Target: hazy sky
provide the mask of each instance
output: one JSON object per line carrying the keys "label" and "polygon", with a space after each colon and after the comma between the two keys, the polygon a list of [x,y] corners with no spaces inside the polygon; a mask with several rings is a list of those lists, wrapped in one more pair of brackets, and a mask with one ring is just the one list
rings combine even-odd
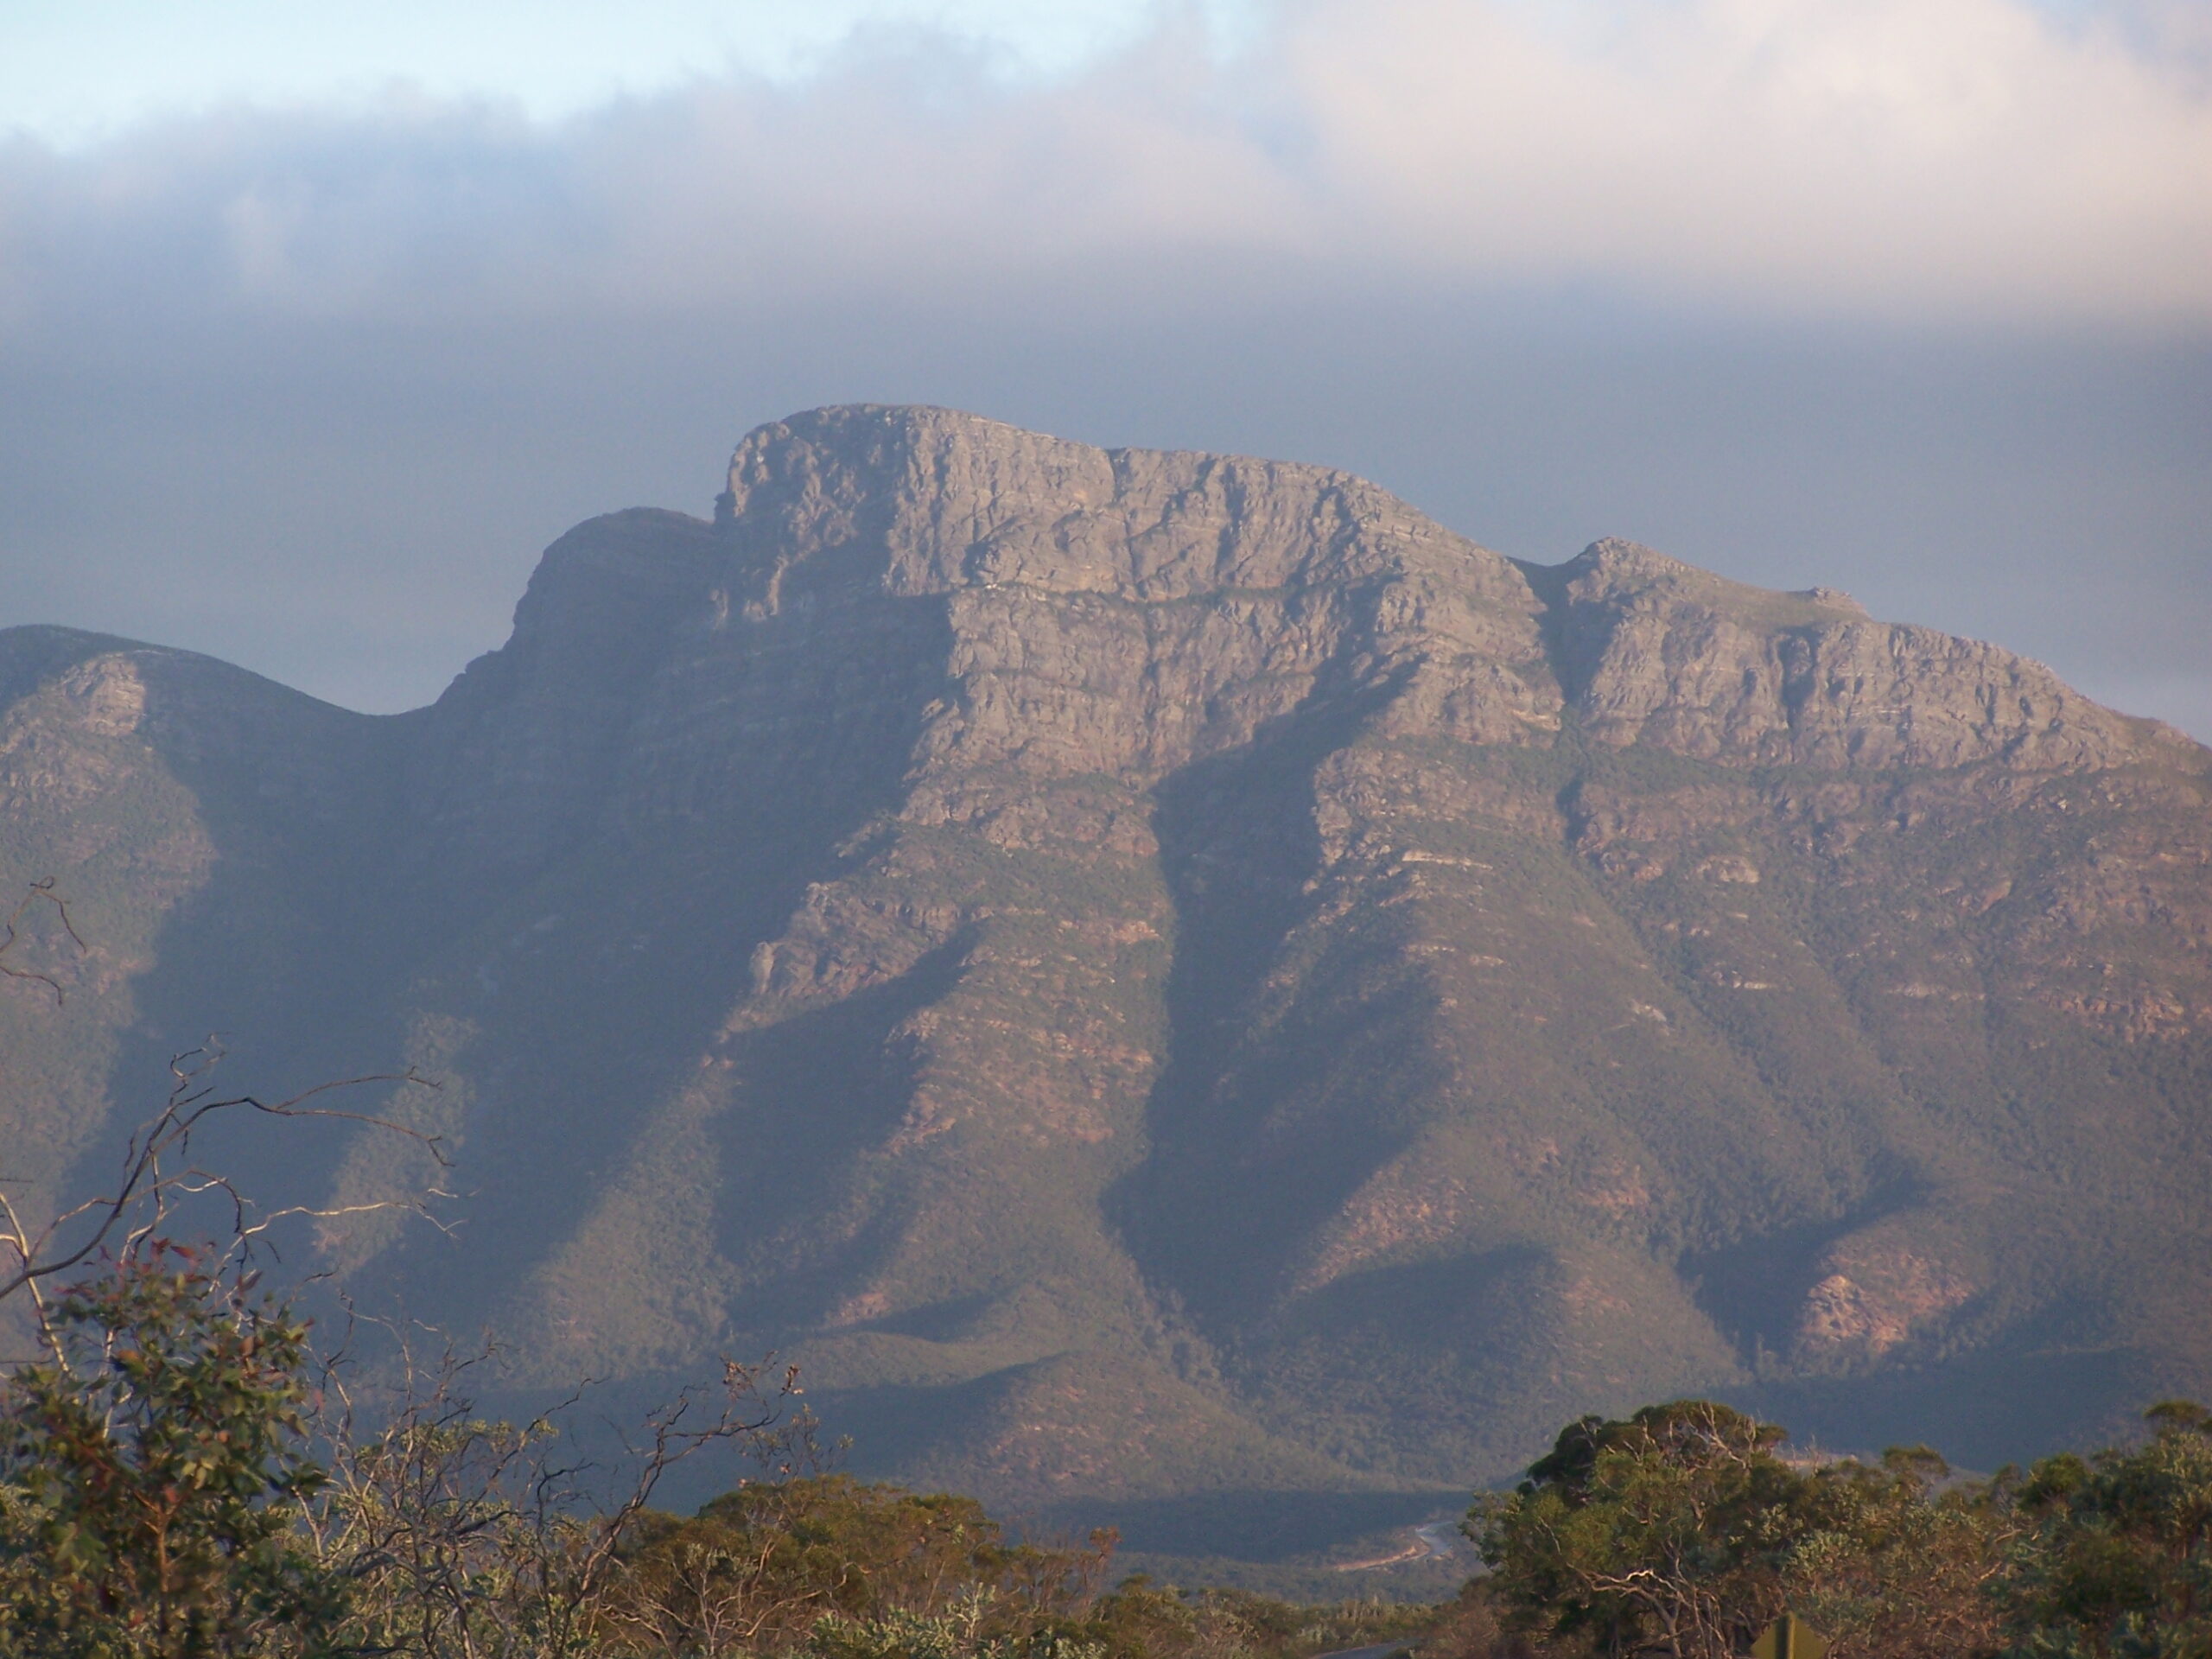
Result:
{"label": "hazy sky", "polygon": [[990,0],[639,0],[612,5],[0,1],[0,623],[56,620],[207,650],[355,708],[410,707],[499,639],[538,548],[579,517],[639,502],[706,512],[740,434],[793,409],[846,399],[943,402],[1096,442],[1232,448],[1351,466],[1502,551],[1551,561],[1616,533],[1756,582],[1847,587],[1881,613],[1987,636],[2043,658],[2092,693],[2212,738],[2212,14],[2202,0],[1227,0],[1194,5]]}

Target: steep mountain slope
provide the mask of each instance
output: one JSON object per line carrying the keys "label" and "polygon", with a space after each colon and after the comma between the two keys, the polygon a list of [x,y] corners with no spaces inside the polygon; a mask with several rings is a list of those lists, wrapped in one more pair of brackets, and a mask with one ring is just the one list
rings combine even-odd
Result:
{"label": "steep mountain slope", "polygon": [[[319,1247],[359,1294],[508,1332],[537,1377],[651,1373],[773,1343],[800,1357],[868,1465],[923,1472],[1039,1510],[1098,1504],[1224,1526],[1253,1493],[1335,1491],[1341,1516],[1514,1464],[1564,1415],[1699,1389],[1759,1402],[1834,1441],[1926,1437],[1991,1459],[2092,1427],[2158,1393],[2212,1388],[2212,753],[2078,698],[2042,668],[1992,647],[1872,620],[1840,594],[1749,590],[1623,542],[1541,569],[1491,554],[1343,474],[1241,459],[1092,449],[938,410],[817,410],[746,438],[712,523],[650,511],[592,520],[549,549],[503,649],[472,665],[434,708],[386,721],[346,715],[202,659],[42,628],[0,633],[0,876],[58,880],[92,950],[28,940],[75,976],[66,1006],[29,981],[0,985],[6,1147],[54,1175],[158,1078],[157,1052],[224,1025],[257,1087],[409,1061],[444,1081],[391,1103],[455,1145],[465,1224],[456,1243],[372,1217],[327,1229]],[[420,1155],[367,1137],[288,1147],[266,1179],[353,1203],[422,1183]]]}

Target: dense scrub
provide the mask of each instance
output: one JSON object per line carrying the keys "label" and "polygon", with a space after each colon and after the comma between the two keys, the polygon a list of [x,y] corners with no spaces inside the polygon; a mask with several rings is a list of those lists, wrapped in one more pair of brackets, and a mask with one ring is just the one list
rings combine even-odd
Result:
{"label": "dense scrub", "polygon": [[1588,1417],[1567,1427],[1515,1492],[1479,1501],[1468,1522],[1492,1569],[1480,1592],[1497,1632],[1465,1644],[1477,1650],[1520,1635],[1558,1653],[1711,1659],[1746,1651],[1758,1632],[1787,1609],[1829,1637],[1833,1659],[1978,1655],[2171,1659],[2212,1654],[2212,1413],[2183,1402],[2154,1408],[2145,1442],[2085,1457],[2066,1453],[1984,1479],[1960,1479],[1928,1448],[1892,1449],[1878,1462],[1787,1460],[1783,1431],[1711,1402],[1690,1401],[1643,1408],[1624,1421]]}
{"label": "dense scrub", "polygon": [[[39,1303],[44,1357],[0,1380],[0,1654],[6,1659],[246,1659],[372,1654],[423,1659],[711,1659],[736,1655],[804,1655],[809,1659],[1284,1659],[1408,1633],[1427,1623],[1420,1611],[1376,1604],[1307,1610],[1226,1592],[1186,1593],[1130,1577],[1109,1590],[1112,1534],[1061,1546],[1015,1541],[971,1497],[914,1492],[809,1470],[808,1421],[788,1412],[791,1381],[733,1366],[717,1399],[685,1398],[646,1421],[624,1466],[582,1469],[550,1419],[518,1425],[481,1418],[467,1392],[467,1359],[405,1366],[395,1397],[368,1411],[339,1369],[315,1360],[304,1323],[229,1256],[141,1236],[83,1283]],[[651,1507],[658,1478],[689,1452],[734,1441],[758,1456],[765,1472],[684,1518]]]}
{"label": "dense scrub", "polygon": [[[40,1305],[46,1355],[0,1381],[0,1653],[31,1659],[207,1659],[379,1654],[427,1659],[716,1659],[741,1654],[826,1659],[1293,1659],[1376,1642],[1411,1641],[1432,1659],[1541,1655],[1724,1659],[1787,1609],[1828,1637],[1834,1656],[1977,1655],[2034,1659],[2198,1659],[2212,1651],[2212,1412],[2180,1402],[2155,1408],[2141,1443],[1965,1480],[1924,1447],[1893,1451],[1878,1461],[1789,1459],[1783,1430],[1705,1401],[1571,1423],[1516,1491],[1478,1499],[1467,1524],[1491,1568],[1448,1607],[1302,1609],[1227,1592],[1188,1592],[1111,1573],[1112,1534],[1058,1545],[1014,1540],[972,1498],[918,1493],[809,1469],[773,1379],[733,1367],[716,1409],[689,1399],[649,1420],[620,1479],[595,1487],[578,1478],[551,1424],[486,1421],[465,1395],[466,1363],[429,1367],[372,1418],[359,1414],[340,1374],[314,1361],[307,1326],[233,1262],[142,1236],[105,1268]],[[658,1477],[690,1449],[734,1440],[761,1454],[766,1474],[680,1517],[651,1506]]]}

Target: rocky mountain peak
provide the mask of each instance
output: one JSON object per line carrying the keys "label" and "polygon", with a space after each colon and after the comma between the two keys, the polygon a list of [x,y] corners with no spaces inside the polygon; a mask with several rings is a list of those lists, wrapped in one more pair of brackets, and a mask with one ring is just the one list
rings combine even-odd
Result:
{"label": "rocky mountain peak", "polygon": [[761,569],[798,580],[808,563],[849,571],[892,594],[912,596],[1013,586],[1047,594],[1094,594],[1144,605],[1382,571],[1403,563],[1409,542],[1432,542],[1458,556],[1502,563],[1362,480],[1325,469],[1230,456],[1092,448],[947,410],[863,405],[819,410],[760,429],[738,445],[716,512],[717,527]]}
{"label": "rocky mountain peak", "polygon": [[1608,537],[1592,543],[1563,567],[1562,573],[1569,581],[1590,581],[1604,585],[1644,583],[1701,575],[1688,564],[1632,540]]}
{"label": "rocky mountain peak", "polygon": [[[450,1237],[334,1221],[320,1245],[358,1297],[508,1334],[536,1376],[639,1373],[777,1348],[872,1471],[980,1488],[1053,1518],[1142,1516],[1319,1514],[1329,1493],[1415,1505],[1521,1463],[1568,1416],[1722,1389],[1846,1446],[1941,1438],[1992,1464],[2036,1451],[2044,1428],[2212,1385],[2212,1336],[2175,1312],[2212,1296],[2202,1105],[2212,1071],[2212,753],[2101,708],[2004,650],[1871,617],[1833,592],[1753,589],[1620,539],[1553,567],[1507,561],[1346,474],[1250,458],[1090,448],[948,410],[855,406],[798,414],[742,440],[714,520],[641,509],[589,520],[549,548],[503,647],[471,665],[434,709],[376,721],[118,643],[28,630],[0,638],[0,874],[63,883],[93,942],[66,1005],[0,984],[0,1143],[52,1172],[208,1028],[242,1033],[269,1096],[330,1077],[415,1066],[444,1085],[385,1107],[458,1152],[466,1224]],[[301,1202],[344,1213],[437,1175],[367,1137],[283,1172]]]}
{"label": "rocky mountain peak", "polygon": [[859,405],[817,409],[756,429],[737,445],[713,523],[639,509],[583,524],[551,546],[518,608],[513,640],[463,675],[440,708],[456,735],[451,773],[425,772],[417,796],[487,861],[542,860],[648,730],[694,731],[702,706],[745,713],[727,731],[790,734],[713,762],[713,791],[822,774],[821,729],[870,734],[841,775],[930,779],[913,810],[967,817],[1043,779],[1096,774],[1154,778],[1328,709],[1391,735],[1547,747],[1568,720],[1604,744],[1651,746],[1732,766],[1960,765],[1993,757],[2034,767],[2111,761],[2139,741],[2131,724],[2073,696],[2044,670],[1995,648],[1875,621],[1827,589],[1783,594],[1729,582],[1629,540],[1605,538],[1559,567],[1522,566],[1452,532],[1366,480],[1328,469],[1232,456],[1093,448],[946,409]]}

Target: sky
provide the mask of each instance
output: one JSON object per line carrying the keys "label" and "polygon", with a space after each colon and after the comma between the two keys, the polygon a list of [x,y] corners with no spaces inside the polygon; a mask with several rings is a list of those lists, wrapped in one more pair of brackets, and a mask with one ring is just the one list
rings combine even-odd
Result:
{"label": "sky", "polygon": [[1090,442],[1258,453],[1351,467],[1501,552],[1551,563],[1618,534],[1751,582],[1845,588],[1880,614],[1992,639],[2045,660],[2094,696],[2212,735],[2212,6],[2191,0],[747,0],[315,4],[301,0],[0,0],[0,623],[60,622],[207,651],[350,707],[387,712],[429,702],[471,657],[498,645],[539,549],[590,513],[643,503],[706,512],[739,436],[795,409],[851,400],[944,403]]}

